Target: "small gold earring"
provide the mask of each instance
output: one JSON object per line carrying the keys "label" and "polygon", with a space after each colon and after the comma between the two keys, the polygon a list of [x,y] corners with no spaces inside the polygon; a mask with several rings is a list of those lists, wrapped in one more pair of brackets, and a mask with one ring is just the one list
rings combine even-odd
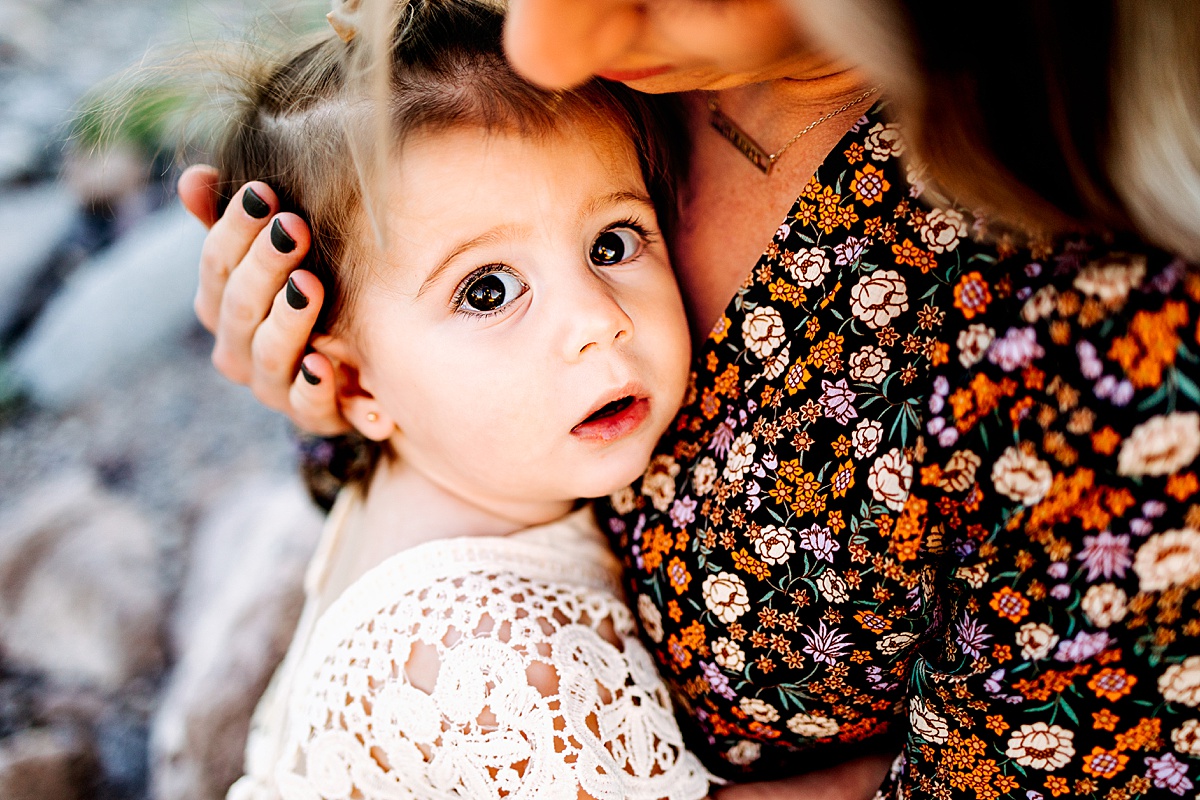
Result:
{"label": "small gold earring", "polygon": [[374,423],[379,420],[379,416],[376,412],[369,412],[366,416],[368,422]]}

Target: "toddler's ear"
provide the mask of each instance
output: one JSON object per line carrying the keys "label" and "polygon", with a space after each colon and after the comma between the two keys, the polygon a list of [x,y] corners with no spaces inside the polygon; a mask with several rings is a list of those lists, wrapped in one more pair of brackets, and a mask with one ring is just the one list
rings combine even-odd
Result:
{"label": "toddler's ear", "polygon": [[339,405],[344,416],[363,436],[376,441],[387,441],[397,429],[395,422],[375,397],[361,382],[359,365],[361,360],[357,351],[351,343],[341,337],[321,335],[313,338],[311,342],[313,349],[329,359],[333,367]]}

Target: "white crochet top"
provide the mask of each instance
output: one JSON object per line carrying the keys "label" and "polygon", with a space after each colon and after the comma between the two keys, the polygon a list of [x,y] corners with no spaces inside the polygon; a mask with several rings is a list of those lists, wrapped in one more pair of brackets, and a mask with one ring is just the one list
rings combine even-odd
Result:
{"label": "white crochet top", "polygon": [[247,748],[247,774],[230,789],[229,800],[315,800],[319,798],[446,798],[695,800],[707,796],[710,776],[683,744],[664,685],[641,642],[620,591],[620,569],[587,507],[557,522],[504,537],[464,537],[427,542],[393,556],[354,582],[332,604],[322,594],[350,508],[361,500],[349,490],[338,499],[306,579],[306,603],[294,642],[257,709]]}

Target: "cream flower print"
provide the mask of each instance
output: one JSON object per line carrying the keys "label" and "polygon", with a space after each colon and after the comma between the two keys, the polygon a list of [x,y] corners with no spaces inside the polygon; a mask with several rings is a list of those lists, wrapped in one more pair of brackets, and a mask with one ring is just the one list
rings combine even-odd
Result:
{"label": "cream flower print", "polygon": [[756,307],[742,322],[742,332],[746,347],[759,358],[765,360],[775,351],[784,340],[786,333],[782,318],[777,310],[769,306]]}
{"label": "cream flower print", "polygon": [[635,494],[632,488],[627,486],[610,495],[609,499],[614,509],[621,514],[628,514],[635,508],[636,498]]}
{"label": "cream flower print", "polygon": [[1048,464],[1015,446],[1009,446],[993,466],[991,477],[997,491],[1002,494],[1027,506],[1033,506],[1043,499],[1051,487],[1053,479],[1052,470]]}
{"label": "cream flower print", "polygon": [[901,449],[893,448],[882,456],[876,459],[868,473],[868,486],[876,500],[883,503],[890,509],[897,512],[902,510],[912,482],[913,468]]}
{"label": "cream flower print", "polygon": [[656,643],[660,643],[663,639],[662,614],[649,595],[638,595],[637,606],[638,615],[643,630],[650,639]]}
{"label": "cream flower print", "polygon": [[920,237],[930,251],[937,253],[949,252],[956,249],[961,239],[967,235],[967,223],[962,213],[953,209],[936,209],[926,216],[925,221],[919,231]]}
{"label": "cream flower print", "polygon": [[794,541],[790,532],[786,529],[770,525],[762,527],[753,543],[754,548],[760,559],[767,563],[774,565],[785,563],[796,550]]}
{"label": "cream flower print", "polygon": [[860,278],[850,292],[852,313],[870,328],[877,329],[887,325],[896,317],[908,309],[907,285],[901,275],[894,270],[878,270]]}
{"label": "cream flower print", "polygon": [[850,355],[849,360],[849,373],[852,380],[867,382],[877,384],[881,383],[888,373],[891,367],[891,360],[883,349],[869,345]]}
{"label": "cream flower print", "polygon": [[716,575],[709,575],[703,583],[702,592],[706,606],[722,623],[730,624],[749,611],[750,605],[746,587],[740,576],[726,572],[721,572]]}
{"label": "cream flower print", "polygon": [[1050,315],[1056,308],[1058,297],[1058,292],[1054,286],[1050,285],[1042,287],[1022,305],[1021,315],[1023,320],[1031,324]]}
{"label": "cream flower print", "polygon": [[790,344],[785,344],[781,350],[765,360],[761,376],[764,380],[771,381],[779,377],[791,362],[790,351]]}
{"label": "cream flower print", "polygon": [[642,489],[642,494],[649,497],[654,507],[660,511],[666,512],[675,498],[675,479],[681,468],[673,457],[666,455],[657,455],[651,462],[643,476]]}
{"label": "cream flower print", "polygon": [[913,733],[925,741],[937,744],[945,743],[948,739],[949,731],[947,720],[928,708],[924,699],[917,697],[909,700],[909,719]]}
{"label": "cream flower print", "polygon": [[938,484],[939,488],[947,491],[962,492],[969,488],[974,482],[977,469],[981,463],[980,457],[971,450],[960,450],[954,452],[943,468]]}
{"label": "cream flower print", "polygon": [[1168,702],[1179,703],[1192,707],[1200,706],[1200,656],[1191,656],[1180,664],[1171,665],[1160,677],[1158,681],[1158,687],[1161,694]]}
{"label": "cream flower print", "polygon": [[1150,536],[1138,550],[1132,567],[1139,578],[1139,589],[1148,592],[1162,591],[1174,586],[1188,584],[1200,577],[1200,532],[1190,528],[1183,528]]}
{"label": "cream flower print", "polygon": [[784,254],[783,261],[784,265],[795,282],[802,288],[812,287],[822,282],[830,270],[830,259],[824,250],[820,248],[801,248],[793,253]]}
{"label": "cream flower print", "polygon": [[732,671],[740,671],[745,665],[745,655],[739,644],[726,637],[721,637],[711,644],[711,648],[715,662],[724,669]]}
{"label": "cream flower print", "polygon": [[885,635],[878,640],[877,649],[886,655],[891,656],[896,654],[907,648],[915,642],[918,638],[916,634],[911,632],[900,631]]}
{"label": "cream flower print", "polygon": [[1174,413],[1156,416],[1137,426],[1123,444],[1118,456],[1118,474],[1130,476],[1149,475],[1167,475],[1177,471],[1192,463],[1200,452],[1200,414],[1194,412]]}
{"label": "cream flower print", "polygon": [[1186,721],[1171,732],[1171,739],[1176,751],[1193,756],[1200,756],[1200,721],[1192,719]]}
{"label": "cream flower print", "polygon": [[752,763],[758,760],[761,755],[761,743],[749,740],[740,740],[725,753],[726,760],[735,765],[744,766]]}
{"label": "cream flower print", "polygon": [[786,725],[789,730],[799,736],[815,739],[827,738],[837,735],[840,729],[839,724],[835,720],[822,716],[799,713],[788,719]]}
{"label": "cream flower print", "polygon": [[727,481],[738,480],[752,466],[757,448],[750,432],[743,432],[733,442],[730,447],[728,457],[722,475]]}
{"label": "cream flower print", "polygon": [[995,330],[981,323],[974,323],[959,332],[956,342],[959,353],[959,362],[965,367],[971,367],[980,362],[983,358],[995,337]]}
{"label": "cream flower print", "polygon": [[758,698],[744,697],[739,702],[739,706],[744,713],[761,723],[768,724],[777,721],[780,717],[777,709],[765,701]]}
{"label": "cream flower print", "polygon": [[1122,620],[1127,614],[1127,595],[1121,588],[1111,583],[1090,586],[1081,603],[1081,608],[1091,624],[1098,628],[1107,628],[1114,623]]}
{"label": "cream flower print", "polygon": [[1021,649],[1021,656],[1027,660],[1035,661],[1047,658],[1053,651],[1060,638],[1048,624],[1031,622],[1021,626],[1015,638],[1016,643]]}
{"label": "cream flower print", "polygon": [[899,126],[893,123],[878,123],[868,130],[868,135],[864,143],[864,147],[875,161],[885,161],[894,156],[903,155],[905,149]]}
{"label": "cream flower print", "polygon": [[1031,725],[1023,725],[1009,737],[1005,754],[1024,767],[1046,771],[1053,771],[1067,765],[1075,752],[1073,744],[1074,732],[1039,720]]}
{"label": "cream flower print", "polygon": [[827,569],[817,578],[816,583],[820,598],[827,603],[838,604],[846,602],[849,598],[847,591],[848,587],[845,581],[833,570]]}
{"label": "cream flower print", "polygon": [[[711,457],[705,456],[697,464],[692,473],[692,485],[697,496],[703,496],[709,493],[715,484],[717,473],[716,463]],[[618,512],[623,513],[629,513],[628,511]]]}
{"label": "cream flower print", "polygon": [[1142,285],[1146,272],[1146,258],[1142,255],[1130,256],[1112,255],[1107,260],[1090,263],[1080,271],[1074,280],[1073,285],[1082,292],[1103,302],[1124,301],[1133,289]]}
{"label": "cream flower print", "polygon": [[855,449],[854,458],[864,460],[874,455],[883,437],[883,428],[881,423],[876,420],[864,418],[860,420],[851,436],[851,442]]}

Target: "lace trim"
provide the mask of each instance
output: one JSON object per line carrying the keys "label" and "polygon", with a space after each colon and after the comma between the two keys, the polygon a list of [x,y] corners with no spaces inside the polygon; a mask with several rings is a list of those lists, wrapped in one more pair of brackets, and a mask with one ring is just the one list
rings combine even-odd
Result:
{"label": "lace trim", "polygon": [[[666,689],[635,633],[632,616],[611,587],[611,574],[571,561],[570,568],[591,576],[585,585],[563,583],[564,563],[515,542],[444,540],[399,555],[357,582],[323,615],[298,674],[290,708],[289,740],[276,777],[284,798],[443,798],[447,797],[576,798],[580,789],[592,797],[691,800],[707,795],[710,776],[683,745]],[[426,557],[438,551],[455,553],[454,564],[431,565]]]}

